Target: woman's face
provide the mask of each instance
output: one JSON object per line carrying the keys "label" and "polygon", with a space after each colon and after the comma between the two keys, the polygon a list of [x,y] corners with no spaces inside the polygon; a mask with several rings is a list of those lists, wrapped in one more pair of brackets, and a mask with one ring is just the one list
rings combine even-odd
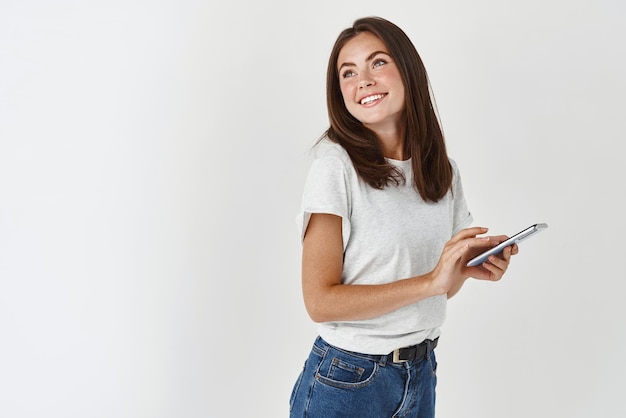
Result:
{"label": "woman's face", "polygon": [[345,105],[350,114],[370,129],[377,133],[398,131],[401,117],[405,104],[405,91],[399,70],[396,65],[383,42],[376,36],[368,31],[359,34],[347,42],[340,51],[338,56],[337,67],[341,91]]}

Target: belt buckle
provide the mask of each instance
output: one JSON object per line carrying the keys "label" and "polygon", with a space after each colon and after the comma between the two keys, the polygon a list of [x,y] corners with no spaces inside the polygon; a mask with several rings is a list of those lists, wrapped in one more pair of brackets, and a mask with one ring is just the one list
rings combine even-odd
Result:
{"label": "belt buckle", "polygon": [[400,359],[400,349],[397,349],[393,351],[393,362],[396,363],[403,363],[409,361],[409,360],[404,359]]}

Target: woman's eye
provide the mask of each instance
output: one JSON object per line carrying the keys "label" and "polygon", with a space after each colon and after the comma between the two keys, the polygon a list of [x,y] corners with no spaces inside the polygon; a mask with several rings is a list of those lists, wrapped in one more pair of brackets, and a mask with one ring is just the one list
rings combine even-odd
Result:
{"label": "woman's eye", "polygon": [[342,76],[343,78],[347,78],[351,77],[355,75],[355,72],[351,70],[348,70],[344,72],[343,71]]}
{"label": "woman's eye", "polygon": [[383,65],[387,63],[385,60],[382,59],[378,59],[374,61],[373,66],[375,68]]}

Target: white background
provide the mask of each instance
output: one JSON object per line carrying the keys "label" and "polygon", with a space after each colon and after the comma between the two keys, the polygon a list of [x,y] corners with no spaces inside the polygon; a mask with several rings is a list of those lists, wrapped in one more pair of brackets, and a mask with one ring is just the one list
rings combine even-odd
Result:
{"label": "white background", "polygon": [[439,349],[438,417],[625,417],[623,392],[626,382],[622,239],[625,233],[623,140],[626,85],[625,6],[619,0],[342,2],[330,1],[55,1],[1,0],[0,13],[0,417],[127,418],[286,417],[291,388],[313,341],[316,329],[304,311],[299,282],[300,244],[295,220],[314,142],[326,127],[325,72],[328,54],[337,34],[359,16],[380,15],[400,25],[414,41],[429,71],[450,152],[462,171],[466,195],[477,225],[489,226],[494,234],[512,234],[534,222],[547,222],[551,228],[523,244],[505,279],[498,283],[470,282],[451,302]]}

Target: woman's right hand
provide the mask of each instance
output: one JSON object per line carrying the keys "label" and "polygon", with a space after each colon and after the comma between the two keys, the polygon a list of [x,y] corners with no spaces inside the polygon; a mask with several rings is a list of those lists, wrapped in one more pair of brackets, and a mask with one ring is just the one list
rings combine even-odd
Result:
{"label": "woman's right hand", "polygon": [[447,294],[449,298],[454,295],[460,289],[467,278],[481,274],[482,266],[472,267],[467,267],[466,264],[471,257],[485,250],[498,244],[508,237],[504,236],[491,236],[477,237],[477,235],[486,233],[489,228],[481,227],[470,227],[462,230],[453,236],[445,245],[439,260],[436,266],[430,274],[431,278],[431,282],[437,294]]}

